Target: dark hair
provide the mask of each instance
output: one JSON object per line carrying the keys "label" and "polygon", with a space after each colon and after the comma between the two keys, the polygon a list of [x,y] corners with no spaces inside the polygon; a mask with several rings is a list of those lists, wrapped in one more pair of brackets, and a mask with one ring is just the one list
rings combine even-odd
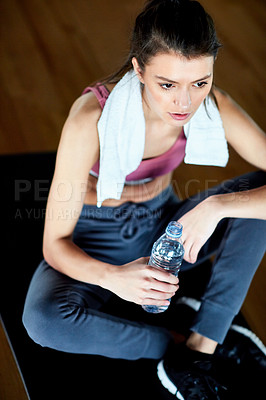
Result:
{"label": "dark hair", "polygon": [[132,58],[135,56],[140,67],[144,72],[146,66],[151,58],[157,54],[169,52],[173,51],[187,58],[192,58],[204,55],[211,55],[216,57],[218,50],[221,45],[218,40],[212,18],[206,12],[199,2],[187,0],[150,0],[146,4],[142,12],[137,16],[130,43],[130,50],[127,58],[120,69],[105,79],[102,83],[117,83],[124,74],[132,69]]}

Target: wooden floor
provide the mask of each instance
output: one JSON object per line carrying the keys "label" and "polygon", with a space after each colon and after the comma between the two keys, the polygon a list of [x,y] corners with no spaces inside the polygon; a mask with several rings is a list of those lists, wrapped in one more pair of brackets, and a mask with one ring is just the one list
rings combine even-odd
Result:
{"label": "wooden floor", "polygon": [[0,400],[28,400],[28,395],[23,382],[19,369],[15,360],[10,346],[8,341],[0,319]]}
{"label": "wooden floor", "polygon": [[[87,0],[10,0],[1,2],[0,23],[2,31],[1,40],[1,69],[0,73],[1,85],[0,154],[56,150],[59,141],[61,129],[71,104],[85,86],[111,72],[120,65],[127,52],[128,37],[135,15],[143,4],[144,0],[103,0],[99,1]],[[265,53],[265,33],[266,5],[263,0],[202,0],[202,3],[214,18],[220,38],[224,46],[219,55],[216,65],[216,83],[228,92],[256,121],[262,128],[266,129],[265,108],[266,104],[265,83],[266,60]],[[242,160],[231,150],[231,159],[227,169],[191,166],[181,166],[175,174],[179,192],[184,195],[203,189],[220,181],[253,169]],[[266,323],[265,319],[266,303],[265,291],[266,273],[266,258],[263,262],[256,274],[243,308],[243,312],[254,331],[266,342]],[[2,365],[0,373],[0,386],[11,387],[10,381],[18,379],[16,375],[4,376],[5,369]],[[4,399],[22,398],[13,393]],[[6,348],[7,344],[2,337],[0,346]],[[15,365],[9,364],[8,369],[13,369]]]}

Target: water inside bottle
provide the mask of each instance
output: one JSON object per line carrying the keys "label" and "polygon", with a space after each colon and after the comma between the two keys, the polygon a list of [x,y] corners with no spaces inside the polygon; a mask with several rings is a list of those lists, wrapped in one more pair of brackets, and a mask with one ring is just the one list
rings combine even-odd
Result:
{"label": "water inside bottle", "polygon": [[[178,275],[182,261],[183,253],[182,253],[181,257],[179,256],[177,262],[177,257],[174,258],[174,262],[172,263],[165,263],[164,261],[164,267],[162,267],[162,260],[160,261],[155,259],[154,254],[150,256],[149,264],[155,267],[164,271],[166,270],[172,274],[176,276],[178,276]],[[146,311],[150,313],[158,313],[165,312],[168,308],[170,304],[169,305],[163,306],[147,305],[143,305],[142,308]],[[167,299],[170,301],[171,303],[171,299]]]}
{"label": "water inside bottle", "polygon": [[[167,271],[176,276],[177,276],[183,259],[184,253],[184,249],[181,238],[182,232],[182,226],[179,222],[175,221],[171,221],[168,225],[165,232],[154,244],[152,249],[151,256],[149,261],[149,265]],[[145,305],[141,307],[146,311],[152,313],[158,313],[166,311],[170,305],[165,306]],[[172,300],[168,298],[169,302]]]}

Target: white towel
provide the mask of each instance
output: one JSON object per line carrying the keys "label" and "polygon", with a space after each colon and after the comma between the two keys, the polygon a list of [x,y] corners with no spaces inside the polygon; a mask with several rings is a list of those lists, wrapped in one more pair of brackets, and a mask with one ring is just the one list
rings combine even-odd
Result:
{"label": "white towel", "polygon": [[184,125],[184,132],[187,139],[185,151],[186,155],[185,156],[184,162],[189,164],[208,165],[224,167],[227,163],[229,157],[228,148],[222,121],[218,108],[210,96],[207,96],[206,101],[206,106],[202,103],[196,112],[188,123]]}
{"label": "white towel", "polygon": [[98,128],[100,147],[100,161],[99,176],[97,184],[97,206],[100,207],[103,201],[108,198],[120,199],[123,189],[126,176],[138,168],[143,156],[145,140],[145,122],[142,104],[142,98],[140,82],[133,70],[124,75],[124,76],[113,89],[107,100],[100,118],[98,122]]}
{"label": "white towel", "polygon": [[[121,198],[126,176],[137,169],[143,157],[145,140],[145,120],[142,105],[142,98],[140,82],[133,69],[131,70],[119,81],[110,94],[103,109],[102,114],[98,122],[98,128],[100,147],[100,163],[99,176],[97,184],[97,206],[100,207],[103,201],[110,198],[117,199]],[[221,118],[218,109],[211,99],[207,97],[207,106],[209,118],[202,103],[193,117],[184,127],[184,131],[187,138],[185,162],[194,164],[224,166],[226,165],[228,158],[228,150]]]}

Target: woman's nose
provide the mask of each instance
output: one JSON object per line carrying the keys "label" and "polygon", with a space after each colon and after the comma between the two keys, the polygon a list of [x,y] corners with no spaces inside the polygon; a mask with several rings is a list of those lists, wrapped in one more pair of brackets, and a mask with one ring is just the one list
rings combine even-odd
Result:
{"label": "woman's nose", "polygon": [[187,91],[180,91],[176,96],[174,99],[174,101],[175,105],[176,105],[182,109],[186,109],[190,107],[191,103],[191,99],[190,96],[189,91],[185,90]]}

